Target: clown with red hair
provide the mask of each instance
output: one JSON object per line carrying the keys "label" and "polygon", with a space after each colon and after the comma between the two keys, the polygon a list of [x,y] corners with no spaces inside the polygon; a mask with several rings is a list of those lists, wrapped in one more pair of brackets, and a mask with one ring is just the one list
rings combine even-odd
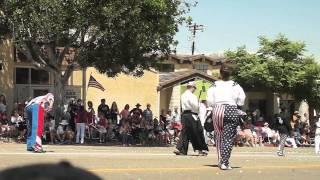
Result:
{"label": "clown with red hair", "polygon": [[45,113],[46,113],[52,110],[53,105],[54,101],[54,97],[53,94],[49,93],[46,95],[37,97],[28,102],[26,106],[25,110],[27,114],[27,150],[39,153],[41,153],[45,152],[42,147],[42,142],[41,138],[43,133],[44,125],[44,119]]}

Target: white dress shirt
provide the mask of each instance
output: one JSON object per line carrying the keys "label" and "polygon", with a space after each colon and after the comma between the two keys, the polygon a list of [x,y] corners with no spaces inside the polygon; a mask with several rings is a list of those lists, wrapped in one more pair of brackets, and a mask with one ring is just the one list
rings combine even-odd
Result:
{"label": "white dress shirt", "polygon": [[244,105],[245,98],[246,96],[241,86],[233,81],[232,80],[226,81],[219,80],[214,83],[213,87],[209,88],[207,94],[207,101],[209,106],[213,106],[217,104],[221,104],[236,105],[240,106]]}
{"label": "white dress shirt", "polygon": [[198,99],[188,88],[181,96],[181,101],[182,111],[187,111],[187,110],[191,111],[195,113],[198,113],[199,111],[199,104]]}
{"label": "white dress shirt", "polygon": [[205,104],[204,103],[200,103],[199,112],[199,117],[202,125],[203,127],[206,119],[207,109],[207,108]]}

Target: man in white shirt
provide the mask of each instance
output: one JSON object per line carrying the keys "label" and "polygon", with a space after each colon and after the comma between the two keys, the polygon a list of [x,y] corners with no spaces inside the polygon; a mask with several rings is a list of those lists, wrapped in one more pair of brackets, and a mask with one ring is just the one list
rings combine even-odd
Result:
{"label": "man in white shirt", "polygon": [[181,97],[182,115],[181,119],[182,125],[182,129],[179,141],[176,147],[178,151],[173,152],[177,155],[187,155],[188,149],[189,141],[191,141],[194,151],[198,151],[200,156],[201,155],[206,155],[208,154],[204,151],[208,151],[208,148],[205,142],[202,125],[198,116],[199,110],[199,102],[197,97],[193,94],[196,90],[196,86],[194,82],[189,82],[187,85],[187,90],[183,93]]}

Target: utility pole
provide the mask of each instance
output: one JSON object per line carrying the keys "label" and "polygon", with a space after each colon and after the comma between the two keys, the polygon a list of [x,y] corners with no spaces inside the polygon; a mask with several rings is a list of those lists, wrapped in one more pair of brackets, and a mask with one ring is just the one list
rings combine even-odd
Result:
{"label": "utility pole", "polygon": [[192,25],[187,26],[189,27],[189,31],[193,32],[192,33],[192,42],[193,40],[192,45],[192,55],[194,55],[195,46],[195,42],[196,32],[198,31],[202,31],[204,30],[204,26],[202,25],[198,25],[195,23]]}

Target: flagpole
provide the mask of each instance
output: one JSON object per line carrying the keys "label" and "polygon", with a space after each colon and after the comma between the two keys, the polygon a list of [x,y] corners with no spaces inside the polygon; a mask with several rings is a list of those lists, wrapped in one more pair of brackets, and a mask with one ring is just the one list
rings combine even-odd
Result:
{"label": "flagpole", "polygon": [[83,96],[82,94],[83,104],[86,109],[86,103],[87,105],[86,100],[87,94],[87,90],[85,86],[87,86],[87,82],[86,77],[87,68],[83,68],[82,71],[82,76],[83,86],[82,84],[83,88]]}

